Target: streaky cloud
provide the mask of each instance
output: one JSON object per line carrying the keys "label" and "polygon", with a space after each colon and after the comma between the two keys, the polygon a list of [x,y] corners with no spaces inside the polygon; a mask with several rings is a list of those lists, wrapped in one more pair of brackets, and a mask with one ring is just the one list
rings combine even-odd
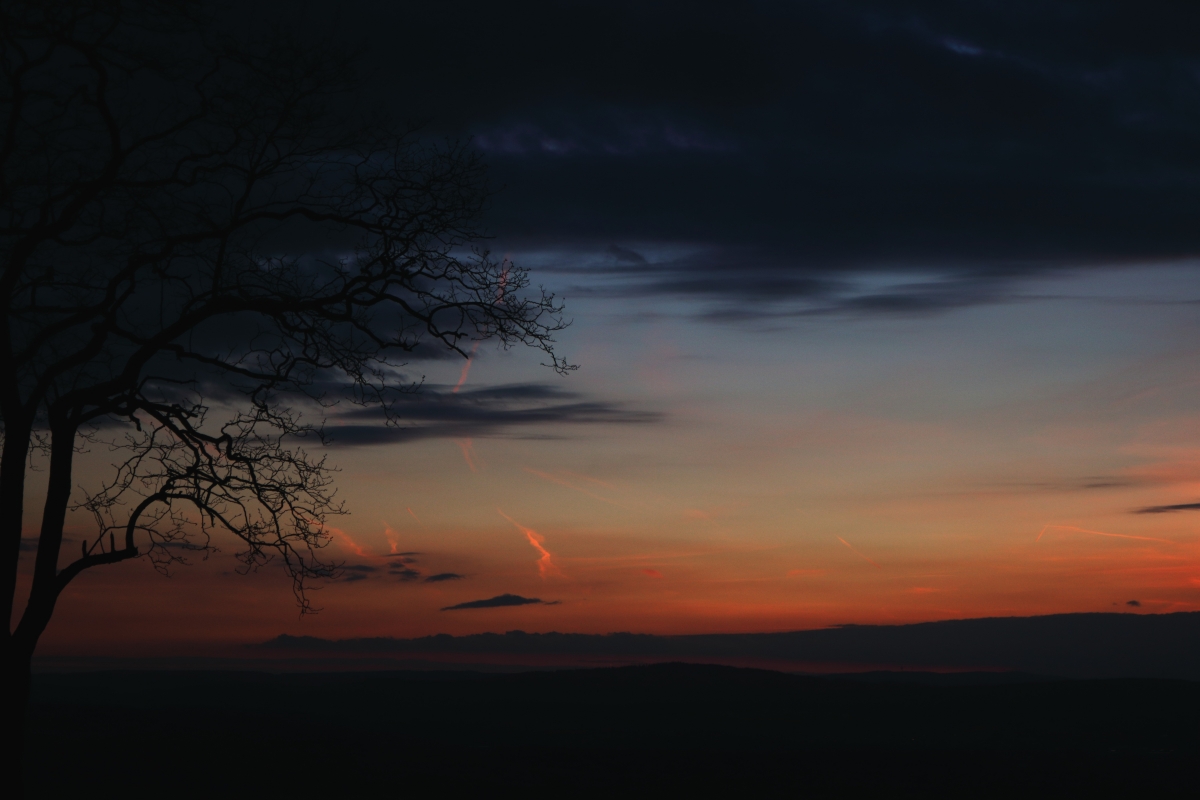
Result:
{"label": "streaky cloud", "polygon": [[582,398],[579,393],[544,384],[512,384],[456,392],[438,387],[424,387],[419,391],[402,394],[390,408],[390,419],[378,408],[358,409],[333,417],[323,430],[327,442],[336,447],[400,443],[435,438],[466,439],[492,437],[522,437],[518,429],[542,426],[642,425],[660,422],[665,416],[662,412],[629,408],[625,403]]}
{"label": "streaky cloud", "polygon": [[442,582],[447,581],[464,579],[466,576],[457,573],[447,572],[445,573],[440,573],[428,576],[424,580],[424,582],[429,583]]}
{"label": "streaky cloud", "polygon": [[491,598],[461,603],[441,608],[442,611],[505,607],[532,605],[557,605],[561,601],[544,601],[538,598],[528,598],[513,594],[506,593]]}
{"label": "streaky cloud", "polygon": [[1142,514],[1153,514],[1170,513],[1184,511],[1193,511],[1200,510],[1200,502],[1195,503],[1190,503],[1154,506],[1145,507],[1137,510],[1133,513]]}

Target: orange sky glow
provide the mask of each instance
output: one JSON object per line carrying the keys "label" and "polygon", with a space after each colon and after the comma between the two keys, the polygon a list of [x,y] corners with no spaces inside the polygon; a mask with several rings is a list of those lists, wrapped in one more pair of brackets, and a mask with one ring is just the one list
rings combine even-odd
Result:
{"label": "orange sky glow", "polygon": [[[783,331],[722,329],[661,307],[657,318],[582,300],[562,346],[583,369],[562,379],[537,366],[532,354],[479,347],[469,360],[421,364],[428,386],[466,397],[479,388],[545,383],[645,415],[634,421],[531,424],[488,432],[328,450],[349,516],[330,518],[327,556],[355,569],[356,579],[327,581],[312,593],[318,615],[298,617],[286,577],[274,566],[238,575],[233,542],[215,539],[219,551],[160,576],[143,559],[88,571],[64,593],[39,653],[146,653],[189,651],[265,640],[281,633],[339,638],[514,630],[678,633],[776,631],[849,623],[896,623],[970,617],[1123,609],[1134,599],[1145,613],[1200,609],[1200,512],[1136,513],[1142,509],[1200,501],[1200,348],[1194,306],[1114,306],[1092,301],[1044,301],[962,310],[931,319],[802,321]],[[540,599],[540,604],[443,612],[444,607],[505,594]],[[97,448],[80,456],[80,483],[102,475],[110,456]],[[1078,280],[1060,292],[1103,294],[1109,284]],[[87,518],[71,517],[67,538],[94,537]],[[1163,269],[1161,293],[1189,277]],[[410,573],[388,572],[396,555],[404,555]],[[37,473],[28,500],[37,508]]]}

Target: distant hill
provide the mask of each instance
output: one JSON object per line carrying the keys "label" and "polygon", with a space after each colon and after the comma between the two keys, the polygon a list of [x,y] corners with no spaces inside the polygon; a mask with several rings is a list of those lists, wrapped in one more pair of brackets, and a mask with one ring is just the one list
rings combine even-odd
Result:
{"label": "distant hill", "polygon": [[527,656],[534,664],[541,657],[576,658],[581,665],[598,658],[638,661],[685,660],[730,663],[757,661],[800,671],[852,671],[865,669],[972,670],[1007,670],[1076,678],[1150,677],[1200,680],[1200,611],[1165,614],[1092,613],[954,620],[904,625],[847,625],[816,630],[776,633],[689,635],[530,633],[516,631],[459,636],[441,635],[409,639],[381,637],[333,640],[283,635],[255,647],[279,655],[394,657],[470,656],[473,661],[486,662],[488,656]]}

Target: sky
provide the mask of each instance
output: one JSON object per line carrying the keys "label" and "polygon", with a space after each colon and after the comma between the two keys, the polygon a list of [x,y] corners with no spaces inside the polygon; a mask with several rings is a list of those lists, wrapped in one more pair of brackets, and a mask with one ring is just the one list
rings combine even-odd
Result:
{"label": "sky", "polygon": [[[537,352],[480,346],[469,360],[425,352],[408,366],[424,387],[406,401],[401,428],[336,408],[327,421],[340,495],[353,513],[333,520],[330,552],[346,569],[313,596],[320,614],[300,618],[281,570],[235,575],[231,544],[164,579],[144,559],[85,572],[64,594],[39,652],[151,652],[265,640],[281,633],[339,638],[514,630],[677,633],[780,631],[836,625],[1087,611],[1165,612],[1200,609],[1200,42],[1200,10],[1172,2],[859,2],[832,3],[562,2],[298,5],[297,25],[353,35],[363,54],[369,93],[436,136],[468,138],[490,165],[489,247],[565,298],[572,322],[558,349],[581,369],[565,378],[540,365]],[[101,474],[107,454],[84,454],[80,475]],[[67,538],[89,535],[86,519],[73,517]]]}

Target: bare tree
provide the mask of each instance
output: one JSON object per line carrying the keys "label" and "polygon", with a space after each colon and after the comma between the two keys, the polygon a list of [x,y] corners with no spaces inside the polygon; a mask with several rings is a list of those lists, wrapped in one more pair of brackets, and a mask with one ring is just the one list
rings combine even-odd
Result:
{"label": "bare tree", "polygon": [[[219,528],[243,542],[239,556],[250,569],[275,556],[290,573],[302,611],[309,610],[305,580],[329,575],[334,567],[320,557],[327,515],[339,512],[325,461],[302,450],[300,439],[321,433],[299,416],[305,404],[351,401],[390,410],[394,394],[408,385],[399,369],[407,352],[430,343],[464,353],[464,344],[485,339],[539,346],[557,371],[571,368],[553,352],[553,334],[563,327],[560,304],[546,292],[530,292],[526,272],[470,248],[481,238],[477,220],[487,198],[480,161],[466,146],[425,144],[380,114],[362,114],[350,58],[279,35],[248,43],[219,39],[188,2],[8,2],[0,13],[0,410],[3,427],[0,497],[0,591],[9,625],[4,644],[6,722],[19,731],[27,700],[30,658],[65,586],[85,569],[142,556],[167,564],[180,546],[205,547],[208,532]],[[14,619],[27,476],[35,455],[49,464],[30,592],[18,619]],[[73,494],[73,458],[88,439],[124,449],[109,483],[90,495]],[[64,521],[72,506],[91,510],[101,527],[70,559],[61,551]]]}

